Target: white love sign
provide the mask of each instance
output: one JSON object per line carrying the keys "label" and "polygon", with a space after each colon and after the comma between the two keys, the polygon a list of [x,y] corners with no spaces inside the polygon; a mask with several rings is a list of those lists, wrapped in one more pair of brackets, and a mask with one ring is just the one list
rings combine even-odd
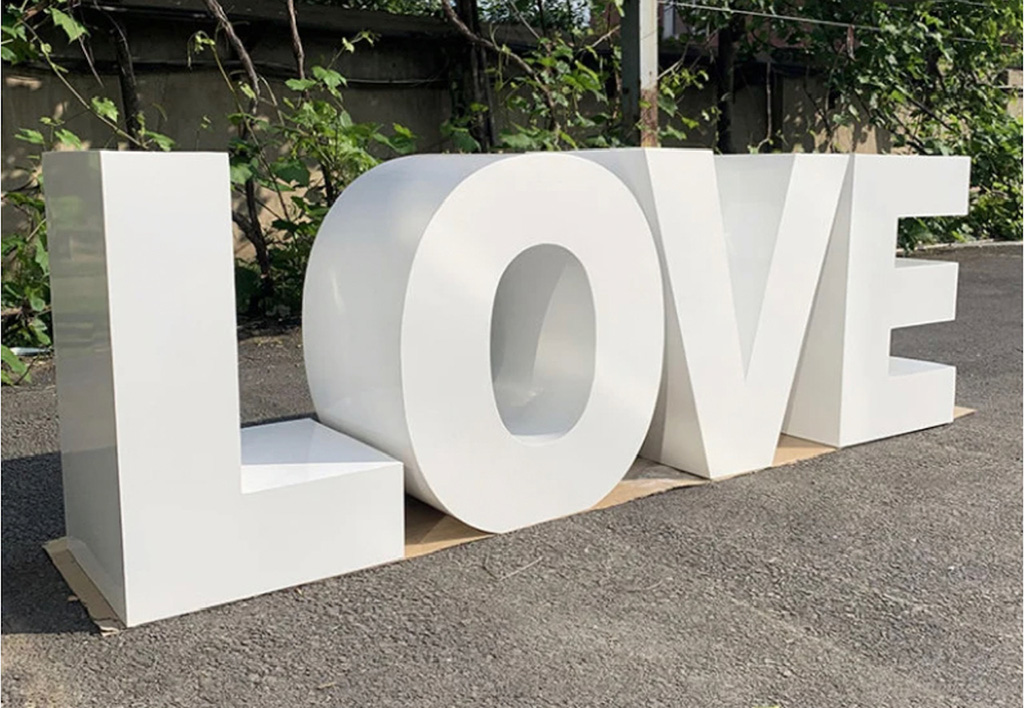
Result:
{"label": "white love sign", "polygon": [[303,318],[306,371],[318,419],[240,428],[228,168],[225,154],[92,152],[48,154],[44,157],[67,534],[73,556],[128,626],[402,558],[404,490],[478,528],[499,533],[585,510],[606,495],[640,455],[702,476],[721,477],[769,466],[780,432],[839,447],[952,421],[955,378],[953,367],[889,357],[889,333],[895,328],[954,318],[957,265],[894,258],[897,218],[966,213],[970,166],[967,158],[815,155],[714,156],[705,150],[627,149],[513,156],[424,155],[394,160],[364,174],[344,192],[322,225],[307,268]]}

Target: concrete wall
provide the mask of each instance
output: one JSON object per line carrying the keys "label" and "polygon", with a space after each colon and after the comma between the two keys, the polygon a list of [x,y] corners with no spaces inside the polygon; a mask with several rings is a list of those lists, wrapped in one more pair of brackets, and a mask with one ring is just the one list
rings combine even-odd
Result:
{"label": "concrete wall", "polygon": [[[322,8],[313,8],[302,28],[308,67],[333,64],[350,81],[343,102],[355,121],[405,125],[417,135],[420,151],[437,152],[447,147],[439,129],[452,111],[448,77],[450,63],[444,22],[427,18],[399,18],[378,13],[330,12],[327,21]],[[182,13],[178,7],[171,19],[155,21],[146,14],[119,15],[130,40],[141,102],[150,128],[173,137],[179,150],[225,150],[236,131],[225,118],[238,108],[210,53],[189,56],[190,39],[198,30],[213,34],[215,27],[204,12]],[[16,189],[27,181],[39,148],[15,138],[21,128],[40,129],[40,117],[60,117],[88,148],[117,148],[109,129],[81,107],[67,87],[44,68],[5,65],[2,86],[2,190]],[[270,90],[279,98],[287,94],[283,81],[296,75],[288,25],[265,11],[279,11],[285,4],[270,1],[255,4],[234,20]],[[70,68],[67,80],[85,98],[100,94],[113,99],[123,114],[113,46],[105,35],[94,32],[90,40],[96,74],[83,62],[81,52],[61,38],[52,39],[60,63]],[[356,53],[342,53],[342,38],[350,38],[363,28],[377,31],[375,44],[359,43]],[[17,212],[4,206],[3,227],[5,233],[20,226]],[[238,63],[227,61],[228,71],[238,70]],[[222,48],[221,56],[229,61],[232,52]],[[93,23],[102,27],[102,17]]]}

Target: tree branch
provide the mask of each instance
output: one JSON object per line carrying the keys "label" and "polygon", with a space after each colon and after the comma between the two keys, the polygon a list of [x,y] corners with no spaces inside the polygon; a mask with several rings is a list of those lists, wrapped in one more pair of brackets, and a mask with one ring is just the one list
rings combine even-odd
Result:
{"label": "tree branch", "polygon": [[533,80],[543,96],[543,100],[549,112],[549,129],[553,132],[560,132],[560,127],[556,113],[556,103],[552,94],[540,73],[521,57],[513,52],[507,46],[500,46],[492,41],[473,32],[458,16],[447,0],[439,0],[446,18],[460,34],[472,44],[483,48],[500,57],[505,57],[525,73],[529,78]]}
{"label": "tree branch", "polygon": [[[297,15],[294,0],[286,0],[293,52],[296,64],[297,73],[299,80],[305,80],[306,76],[305,69],[305,53],[297,23]],[[325,195],[328,205],[332,205],[338,196],[338,192],[329,169],[324,160],[318,160],[323,178]],[[306,88],[301,91],[304,100],[309,100],[309,92]]]}
{"label": "tree branch", "polygon": [[[124,28],[120,22],[113,16],[103,11],[104,15],[111,25],[111,36],[114,43],[124,115],[125,130],[140,143],[142,142],[142,125],[140,119],[141,107],[129,42]],[[130,143],[129,149],[139,149],[138,145]]]}
{"label": "tree branch", "polygon": [[225,33],[245,70],[252,89],[257,99],[260,93],[258,75],[251,57],[235,31],[222,6],[217,0],[203,0],[204,4],[217,21],[219,26]]}
{"label": "tree branch", "polygon": [[305,79],[305,55],[303,46],[297,24],[297,18],[294,0],[286,0],[290,26],[293,51],[297,67],[298,77],[301,81]]}

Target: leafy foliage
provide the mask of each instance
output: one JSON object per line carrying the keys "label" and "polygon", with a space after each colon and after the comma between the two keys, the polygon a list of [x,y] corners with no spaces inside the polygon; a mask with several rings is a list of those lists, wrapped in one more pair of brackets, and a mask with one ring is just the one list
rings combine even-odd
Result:
{"label": "leafy foliage", "polygon": [[617,103],[608,97],[606,87],[609,80],[614,81],[617,64],[616,56],[599,53],[593,45],[574,44],[560,35],[540,38],[537,49],[525,58],[536,71],[534,76],[520,74],[506,77],[497,71],[497,89],[507,95],[506,105],[513,117],[510,126],[500,133],[500,148],[512,151],[557,150],[584,147],[601,147],[622,143],[616,133]]}
{"label": "leafy foliage", "polygon": [[[922,241],[1022,237],[1022,122],[1009,112],[1008,67],[1020,67],[1021,4],[940,0],[705,0],[675,5],[686,31],[666,48],[681,57],[659,75],[660,138],[668,143],[688,141],[696,129],[713,126],[725,99],[720,93],[718,107],[693,107],[685,98],[709,84],[723,36],[736,43],[735,62],[777,62],[806,67],[805,92],[816,116],[810,125],[818,150],[839,150],[847,133],[868,125],[879,129],[882,149],[928,155],[962,154],[972,157],[971,213],[963,218],[903,219],[900,244],[910,249]],[[220,39],[200,32],[191,39],[189,51],[213,54],[237,107],[227,118],[238,130],[229,145],[232,183],[239,197],[234,220],[256,247],[256,261],[239,261],[237,279],[240,311],[259,317],[292,317],[299,312],[305,265],[318,227],[343,188],[381,160],[413,151],[416,139],[406,127],[355,121],[344,105],[345,78],[332,63],[312,66],[307,74],[298,48],[295,76],[275,92],[264,77],[225,71],[217,53]],[[634,126],[624,126],[620,102],[621,53],[617,34],[621,0],[481,0],[473,22],[518,24],[537,38],[531,48],[514,50],[497,42],[492,26],[465,40],[485,54],[490,85],[460,98],[457,111],[441,128],[458,152],[558,150],[623,146]],[[79,93],[56,57],[78,45],[87,61],[93,32],[72,0],[18,0],[4,6],[0,26],[0,57],[9,66],[29,62],[47,67],[74,104],[110,130],[106,145],[149,150],[173,150],[174,140],[147,128],[145,112],[128,117],[114,96]],[[48,347],[50,342],[48,264],[42,189],[37,162],[28,166],[29,183],[2,196],[5,203],[20,212],[22,227],[3,238],[3,379],[6,384],[28,376],[27,366],[7,347]],[[17,137],[39,149],[81,149],[86,146],[64,117],[67,111],[22,128]],[[311,4],[453,18],[451,6],[430,0],[304,0]],[[771,135],[756,145],[737,147],[754,151],[793,149]],[[343,53],[372,40],[366,33],[339,41]],[[498,123],[492,130],[480,130],[483,122]],[[244,47],[232,46],[235,56],[246,53]]]}
{"label": "leafy foliage", "polygon": [[[49,272],[45,216],[39,160],[38,155],[24,168],[29,177],[26,185],[3,194],[3,202],[19,213],[19,227],[2,237],[3,272],[2,277],[2,381],[6,384],[29,379],[28,366],[12,352],[11,347],[48,348],[51,344]],[[52,44],[44,40],[44,36],[66,37],[67,43],[85,44],[90,36],[89,29],[75,16],[74,5],[68,0],[50,0],[44,3],[33,0],[5,4],[0,28],[0,56],[6,64],[15,65],[27,62],[43,63],[63,83],[73,101],[110,129],[111,140],[126,142],[140,149],[170,150],[175,143],[169,137],[146,128],[144,115],[137,116],[141,129],[133,136],[118,123],[124,119],[113,99],[104,95],[83,96],[66,79],[67,70],[56,59]],[[61,115],[41,118],[38,127],[22,127],[16,138],[38,147],[39,151],[84,148],[83,142]]]}
{"label": "leafy foliage", "polygon": [[[1019,44],[1022,28],[1022,5],[1007,3],[961,4],[930,2],[899,6],[886,3],[828,3],[817,0],[811,11],[869,24],[879,30],[856,35],[854,44],[845,54],[825,51],[840,42],[835,26],[819,26],[809,32],[815,62],[833,61],[835,66],[829,78],[829,87],[841,96],[832,109],[833,116],[863,120],[891,134],[893,147],[927,155],[969,155],[972,159],[971,213],[964,218],[909,222],[903,229],[904,245],[911,246],[934,231],[960,241],[972,238],[1020,239],[1022,226],[1022,123],[1008,111],[1007,68],[1020,65]],[[840,12],[834,5],[846,5]]]}
{"label": "leafy foliage", "polygon": [[[166,135],[147,129],[145,115],[135,116],[141,127],[136,133],[131,133],[119,124],[120,117],[116,102],[104,95],[83,96],[67,79],[68,70],[57,61],[52,44],[44,40],[44,36],[63,35],[69,44],[82,44],[84,56],[91,62],[91,54],[84,49],[91,32],[74,14],[72,0],[22,0],[21,4],[13,3],[5,4],[0,25],[0,56],[4,62],[14,65],[29,62],[43,63],[62,84],[74,101],[110,129],[112,139],[126,143],[137,149],[169,151],[174,147],[174,141]],[[75,149],[83,148],[80,138],[66,127],[63,120],[57,117],[45,117],[40,121],[50,130],[51,139],[64,146]],[[23,128],[21,138],[43,145],[43,136],[37,131]]]}
{"label": "leafy foliage", "polygon": [[303,0],[304,4],[383,12],[391,14],[411,16],[420,16],[439,15],[439,10],[437,4],[431,0]]}
{"label": "leafy foliage", "polygon": [[8,347],[19,346],[46,348],[50,346],[50,315],[49,260],[46,245],[46,228],[44,204],[38,184],[33,183],[20,191],[8,193],[4,199],[23,214],[27,228],[3,236],[2,245],[3,274],[2,291],[3,324],[2,329],[3,383],[9,384],[17,380],[29,378],[27,367]]}
{"label": "leafy foliage", "polygon": [[[236,288],[240,310],[252,316],[293,317],[300,312],[305,266],[312,244],[323,218],[342,190],[361,174],[377,165],[384,156],[406,154],[415,148],[415,138],[409,129],[395,123],[387,133],[380,124],[355,121],[345,107],[342,91],[347,79],[331,66],[313,66],[309,74],[284,82],[289,93],[279,97],[270,92],[269,83],[263,82],[265,98],[258,98],[250,85],[221,72],[236,101],[237,111],[227,117],[240,131],[229,145],[232,184],[246,201],[253,201],[244,189],[251,180],[262,192],[255,198],[256,218],[266,244],[266,259],[263,263],[240,260],[237,265]],[[193,37],[192,50],[217,52],[215,40],[202,33]],[[353,52],[359,42],[370,42],[370,36],[363,34],[342,43],[343,52]],[[236,220],[250,230],[254,228],[251,213]]]}
{"label": "leafy foliage", "polygon": [[488,23],[499,24],[517,24],[524,23],[539,30],[544,35],[550,30],[556,30],[562,32],[585,29],[588,25],[591,15],[591,4],[585,0],[562,0],[558,2],[539,2],[535,0],[484,0],[479,7],[481,18]]}
{"label": "leafy foliage", "polygon": [[[594,31],[577,29],[569,32],[557,32],[537,38],[537,48],[524,56],[524,61],[533,71],[526,73],[500,61],[491,69],[496,92],[503,97],[503,108],[509,116],[506,127],[499,131],[497,143],[492,149],[510,152],[616,147],[627,144],[618,94],[621,71],[621,48],[611,40],[613,32],[595,36]],[[706,71],[680,61],[663,72],[659,81],[659,105],[663,118],[659,127],[662,139],[684,140],[701,122],[679,108],[681,97],[688,90],[701,87],[709,80]],[[470,135],[467,126],[472,123],[472,116],[454,116],[443,128],[459,152],[489,151]],[[473,104],[470,111],[481,112],[491,110],[488,106]]]}
{"label": "leafy foliage", "polygon": [[[1007,110],[1011,94],[1006,75],[1009,68],[1021,66],[1022,7],[1020,3],[945,2],[930,0],[908,3],[874,0],[753,0],[747,3],[730,3],[728,7],[763,13],[742,16],[744,23],[740,52],[744,57],[768,56],[804,64],[821,84],[819,91],[808,91],[825,134],[824,150],[836,150],[841,129],[869,125],[880,130],[895,151],[926,155],[966,155],[972,158],[971,212],[967,217],[903,221],[901,225],[901,245],[912,249],[919,241],[1022,238],[1022,123]],[[679,8],[685,22],[695,26],[721,27],[733,17],[731,13]],[[797,22],[772,16],[807,18],[810,22]]]}

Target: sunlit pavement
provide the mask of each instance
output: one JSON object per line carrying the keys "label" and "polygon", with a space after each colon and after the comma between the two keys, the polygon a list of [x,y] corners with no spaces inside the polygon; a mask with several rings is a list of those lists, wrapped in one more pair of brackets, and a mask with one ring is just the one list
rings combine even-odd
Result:
{"label": "sunlit pavement", "polygon": [[[33,385],[3,392],[2,430],[3,612],[3,701],[6,706],[453,706],[648,705],[708,707],[1011,706],[1021,706],[1021,248],[1011,246],[966,249],[928,256],[961,262],[958,321],[894,333],[893,353],[957,365],[959,403],[979,411],[950,426],[869,444],[790,466],[696,488],[685,489],[403,562],[101,637],[40,549],[43,542],[64,534],[52,366],[40,363]],[[246,339],[240,346],[243,418],[251,422],[310,413],[299,333]],[[179,362],[183,387],[192,369],[204,366],[201,341],[193,360]]]}

